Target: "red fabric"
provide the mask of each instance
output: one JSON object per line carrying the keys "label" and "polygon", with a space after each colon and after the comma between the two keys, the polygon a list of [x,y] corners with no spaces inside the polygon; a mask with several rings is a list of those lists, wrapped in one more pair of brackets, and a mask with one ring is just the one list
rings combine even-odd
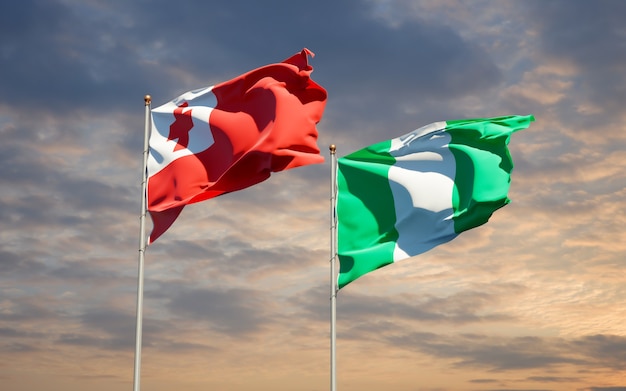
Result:
{"label": "red fabric", "polygon": [[[309,77],[313,69],[308,63],[308,55],[314,55],[306,49],[281,63],[267,65],[215,86],[213,91],[217,98],[217,105],[210,115],[209,123],[215,142],[205,151],[177,159],[148,179],[148,209],[153,221],[153,229],[148,242],[153,242],[170,227],[186,205],[245,188],[266,180],[271,173],[309,164],[322,163],[324,160],[317,145],[317,132],[316,125],[322,117],[327,97],[326,91]],[[183,122],[180,129],[188,126],[190,118],[180,114],[180,110],[171,117]],[[185,138],[177,136],[180,144]]]}

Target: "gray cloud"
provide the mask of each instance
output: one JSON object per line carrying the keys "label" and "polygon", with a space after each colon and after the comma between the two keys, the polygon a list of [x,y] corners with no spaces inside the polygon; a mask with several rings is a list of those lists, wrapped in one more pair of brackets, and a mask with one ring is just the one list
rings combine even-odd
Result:
{"label": "gray cloud", "polygon": [[101,20],[89,9],[94,3],[85,3],[81,6],[59,2],[36,0],[4,5],[1,22],[3,29],[1,44],[2,50],[2,61],[5,71],[12,75],[11,82],[6,84],[0,96],[1,101],[21,106],[35,104],[66,113],[81,107],[104,110],[123,107],[131,104],[138,97],[145,93],[145,88],[149,80],[157,78],[159,74],[152,72],[153,67],[142,64],[138,47],[134,46],[132,41],[125,41],[123,33],[128,30],[117,24],[122,20],[113,17]]}
{"label": "gray cloud", "polygon": [[620,349],[626,341],[624,337],[608,335],[587,336],[573,339],[530,337],[497,337],[474,334],[465,334],[453,336],[432,333],[421,332],[386,337],[389,342],[399,347],[418,350],[432,356],[454,360],[459,367],[484,367],[495,372],[536,368],[547,368],[558,365],[567,364],[583,367],[610,368],[621,371],[626,365],[626,358]]}
{"label": "gray cloud", "polygon": [[265,303],[254,290],[238,289],[219,290],[215,289],[181,289],[173,294],[169,300],[168,307],[170,311],[189,320],[208,322],[217,330],[227,334],[244,336],[253,334],[269,323],[269,319],[265,316],[263,308]]}
{"label": "gray cloud", "polygon": [[[152,2],[148,14],[136,4],[115,3],[97,7],[90,3],[81,4],[32,1],[7,5],[4,13],[3,56],[7,72],[13,76],[0,95],[0,101],[19,105],[43,103],[48,107],[67,112],[80,107],[96,110],[117,110],[134,106],[135,99],[150,91],[159,103],[181,93],[180,88],[198,88],[197,84],[184,87],[167,70],[179,69],[210,84],[232,77],[253,67],[281,60],[306,45],[318,52],[316,77],[322,84],[332,85],[329,111],[360,117],[362,104],[377,105],[392,110],[398,101],[420,98],[419,91],[429,90],[429,96],[441,99],[469,94],[478,89],[494,87],[500,80],[500,72],[483,49],[464,40],[450,28],[423,20],[407,21],[399,26],[390,26],[375,18],[370,4],[356,1],[338,3],[325,1],[308,4],[306,13],[302,13],[300,5],[281,2],[265,4],[266,8],[278,10],[259,19],[256,9],[238,1],[217,6],[212,2],[175,5],[165,2]],[[355,107],[346,98],[355,94],[370,100]],[[29,26],[17,45],[14,33],[16,25]],[[42,48],[31,52],[30,47]],[[333,46],[325,45],[331,39]],[[246,50],[240,48],[244,42]]]}
{"label": "gray cloud", "polygon": [[602,109],[601,114],[589,116],[583,116],[572,113],[576,119],[590,125],[599,118],[598,115],[611,116],[621,110],[620,102],[626,101],[626,83],[622,70],[626,64],[626,48],[622,16],[626,11],[626,4],[621,2],[607,1],[592,2],[576,0],[574,1],[552,1],[548,4],[540,1],[524,2],[524,7],[528,11],[530,19],[539,30],[541,38],[540,47],[543,56],[559,61],[570,62],[580,70],[575,79],[576,96],[582,95]]}

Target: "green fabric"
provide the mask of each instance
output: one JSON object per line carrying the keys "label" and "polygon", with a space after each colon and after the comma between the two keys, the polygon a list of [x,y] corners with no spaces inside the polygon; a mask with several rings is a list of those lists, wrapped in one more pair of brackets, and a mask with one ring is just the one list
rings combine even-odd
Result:
{"label": "green fabric", "polygon": [[[394,249],[398,234],[395,228],[395,207],[387,175],[390,166],[396,162],[389,154],[390,141],[385,141],[355,152],[338,160],[338,186],[347,190],[338,193],[337,214],[342,216],[341,223],[338,227],[338,251],[340,255],[340,272],[338,282],[339,288],[371,271],[391,263]],[[346,181],[347,176],[351,181]]]}
{"label": "green fabric", "polygon": [[[507,147],[512,133],[527,128],[534,116],[508,116],[493,118],[458,120],[441,123],[432,124],[401,137],[379,143],[355,152],[338,160],[337,185],[337,214],[338,254],[340,265],[338,280],[339,288],[374,270],[399,260],[416,255],[453,239],[459,233],[486,223],[495,211],[510,202],[508,196],[513,163]],[[420,170],[428,165],[412,165],[407,163],[432,162],[433,166],[425,171]],[[446,177],[455,184],[450,187],[438,187],[437,183],[445,183]],[[441,175],[444,182],[428,182],[433,175]],[[397,163],[393,173],[393,189],[389,179],[390,168]],[[440,210],[442,200],[449,200],[449,209]],[[430,209],[428,199],[436,200],[436,208]],[[448,144],[431,143],[444,137]],[[402,216],[402,224],[396,223],[396,216]],[[439,155],[443,160],[430,160]],[[393,157],[389,150],[393,144]]]}
{"label": "green fabric", "polygon": [[508,116],[488,119],[475,119],[447,121],[446,132],[452,136],[449,148],[455,157],[457,168],[453,197],[455,232],[459,233],[486,223],[495,211],[509,203],[508,193],[511,181],[510,176],[513,169],[513,163],[507,147],[511,134],[519,130],[527,128],[534,117],[530,116]]}

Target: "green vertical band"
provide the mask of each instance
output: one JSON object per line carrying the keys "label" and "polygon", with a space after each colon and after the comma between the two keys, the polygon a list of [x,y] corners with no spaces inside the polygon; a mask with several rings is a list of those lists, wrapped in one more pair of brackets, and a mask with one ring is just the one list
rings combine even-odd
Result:
{"label": "green vertical band", "polygon": [[391,141],[385,141],[353,153],[338,160],[337,184],[339,189],[337,197],[338,235],[340,239],[338,243],[338,252],[340,263],[340,272],[338,282],[339,288],[367,273],[393,262],[393,253],[398,234],[395,228],[395,206],[388,179],[389,168],[396,160],[388,153]]}
{"label": "green vertical band", "polygon": [[513,169],[513,162],[507,147],[512,133],[519,130],[527,128],[535,118],[531,116],[507,116],[495,118],[448,121],[446,130],[451,136],[449,147],[455,158],[457,167],[453,195],[453,200],[455,232],[459,233],[486,223],[495,211],[509,203],[508,193],[510,185],[510,176]]}

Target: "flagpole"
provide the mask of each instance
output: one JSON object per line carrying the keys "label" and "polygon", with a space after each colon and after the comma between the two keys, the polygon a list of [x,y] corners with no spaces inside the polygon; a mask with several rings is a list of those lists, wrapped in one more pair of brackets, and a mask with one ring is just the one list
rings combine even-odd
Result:
{"label": "flagpole", "polygon": [[147,206],[146,198],[147,178],[147,165],[149,150],[149,137],[151,129],[150,113],[151,109],[151,96],[146,94],[144,98],[145,104],[145,120],[144,137],[143,160],[141,192],[140,234],[139,247],[138,276],[137,300],[136,315],[136,339],[134,369],[134,378],[133,391],[140,391],[140,386],[142,331],[143,298],[144,282],[144,260],[146,245],[145,225]]}
{"label": "flagpole", "polygon": [[336,200],[337,189],[336,180],[337,170],[336,147],[333,143],[329,147],[331,158],[331,187],[330,189],[331,195],[330,199],[331,207],[330,219],[331,218],[330,257],[330,304],[331,308],[330,313],[330,335],[331,339],[330,360],[330,385],[331,391],[336,391],[336,302],[338,289],[337,288],[336,266],[337,250],[337,235]]}

